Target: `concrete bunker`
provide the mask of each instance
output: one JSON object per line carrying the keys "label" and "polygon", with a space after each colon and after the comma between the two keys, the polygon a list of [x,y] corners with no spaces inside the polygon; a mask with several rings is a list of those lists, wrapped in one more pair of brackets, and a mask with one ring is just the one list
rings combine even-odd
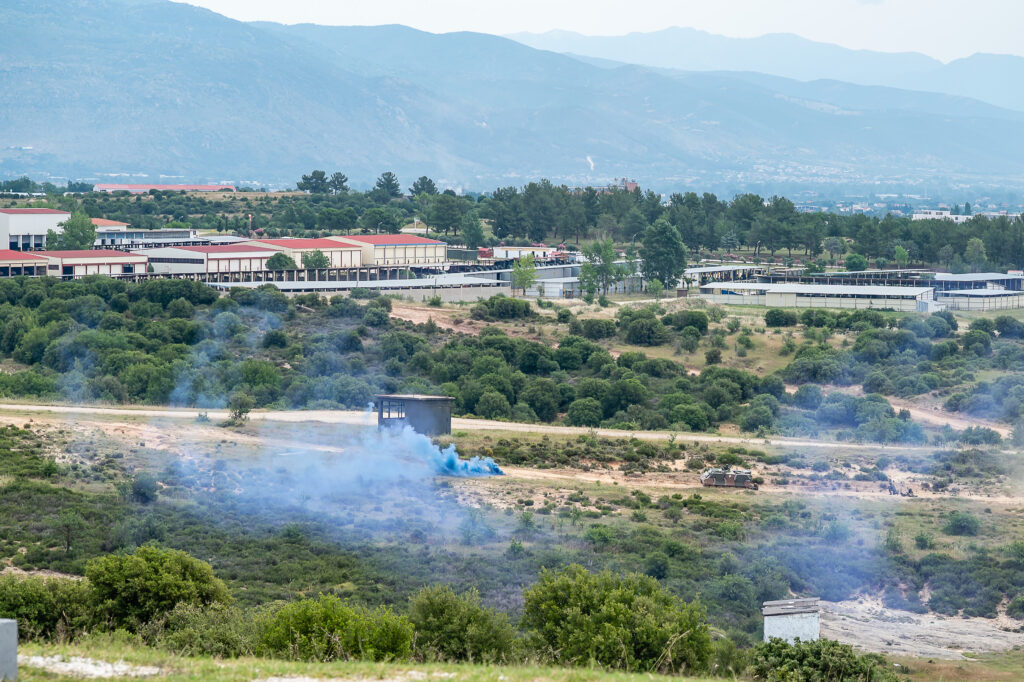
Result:
{"label": "concrete bunker", "polygon": [[768,642],[771,638],[780,638],[791,644],[798,638],[803,642],[818,640],[820,633],[820,610],[817,598],[768,601],[764,602],[762,611],[764,618],[763,628],[764,634],[764,641]]}
{"label": "concrete bunker", "polygon": [[378,418],[378,428],[408,425],[418,433],[428,436],[436,436],[451,433],[451,415],[454,399],[448,396],[388,394],[375,395]]}

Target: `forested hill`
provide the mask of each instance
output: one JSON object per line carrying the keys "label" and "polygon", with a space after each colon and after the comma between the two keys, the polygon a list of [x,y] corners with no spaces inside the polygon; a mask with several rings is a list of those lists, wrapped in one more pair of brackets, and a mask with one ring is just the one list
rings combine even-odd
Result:
{"label": "forested hill", "polygon": [[1024,174],[1023,114],[955,97],[853,86],[794,86],[725,74],[664,75],[639,67],[604,68],[493,36],[464,33],[433,35],[398,26],[345,28],[241,23],[199,8],[157,0],[9,0],[0,5],[0,80],[0,176],[48,173],[100,180],[115,172],[137,177],[289,184],[309,167],[342,167],[358,188],[386,167],[407,178],[426,173],[446,184],[476,188],[545,176],[572,184],[598,183],[627,175],[666,191],[687,183],[725,192],[748,188],[771,192],[825,182],[847,187],[875,181],[925,188],[951,182],[1009,186]]}

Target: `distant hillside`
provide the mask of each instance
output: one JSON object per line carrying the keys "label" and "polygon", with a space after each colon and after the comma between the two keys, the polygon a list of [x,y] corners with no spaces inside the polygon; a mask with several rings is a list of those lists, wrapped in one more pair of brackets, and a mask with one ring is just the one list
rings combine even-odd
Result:
{"label": "distant hillside", "polygon": [[9,0],[0,6],[0,25],[6,27],[0,57],[0,176],[50,173],[78,178],[142,177],[286,184],[315,167],[344,170],[357,186],[366,186],[383,170],[394,170],[405,183],[424,172],[447,184],[483,189],[545,176],[572,184],[597,183],[628,175],[665,190],[688,186],[712,189],[872,185],[878,181],[906,185],[957,183],[1011,185],[1024,175],[1024,115],[957,97],[829,83],[804,83],[744,74],[658,72],[652,68],[599,66],[495,36],[469,33],[430,34],[400,26],[332,27],[241,23],[199,8],[157,0]]}
{"label": "distant hillside", "polygon": [[850,49],[809,40],[790,34],[772,34],[754,38],[729,38],[694,29],[676,27],[649,33],[632,33],[621,36],[588,36],[566,31],[515,34],[508,37],[535,48],[574,55],[663,68],[691,71],[750,71],[806,81],[820,79],[839,80],[857,84],[896,87],[972,97],[1002,107],[1024,110],[1024,91],[1015,86],[1024,80],[1024,58],[1006,55],[978,54],[946,64],[921,54],[912,52],[894,53]]}

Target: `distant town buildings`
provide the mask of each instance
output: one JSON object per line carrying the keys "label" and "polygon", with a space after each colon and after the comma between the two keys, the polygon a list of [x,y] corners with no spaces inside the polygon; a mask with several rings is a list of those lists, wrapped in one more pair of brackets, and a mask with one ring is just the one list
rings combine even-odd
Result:
{"label": "distant town buildings", "polygon": [[199,185],[177,184],[120,184],[107,183],[94,185],[94,191],[111,193],[122,191],[133,193],[146,193],[152,190],[163,191],[209,192],[237,191],[233,185]]}
{"label": "distant town buildings", "polygon": [[970,215],[962,215],[954,214],[949,210],[917,209],[912,215],[912,220],[916,221],[923,220],[948,220],[958,224],[968,222],[974,217]]}

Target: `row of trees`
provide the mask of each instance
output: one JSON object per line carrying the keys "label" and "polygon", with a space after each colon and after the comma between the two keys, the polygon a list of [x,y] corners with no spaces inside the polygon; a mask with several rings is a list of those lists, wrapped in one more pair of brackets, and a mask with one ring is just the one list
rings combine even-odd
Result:
{"label": "row of trees", "polygon": [[[200,197],[173,192],[154,192],[148,197],[95,194],[50,197],[49,204],[95,217],[120,219],[139,227],[159,227],[171,221],[190,222],[194,227],[246,234],[250,228],[271,236],[308,236],[356,231],[390,234],[417,218],[451,241],[474,248],[492,239],[518,243],[557,242],[580,244],[594,240],[634,245],[642,242],[650,227],[665,238],[663,221],[673,227],[686,251],[728,253],[743,249],[762,257],[819,258],[836,262],[856,255],[871,265],[938,264],[955,270],[1019,266],[1024,262],[1024,223],[1015,216],[976,216],[964,223],[940,220],[913,221],[908,218],[800,212],[790,199],[743,193],[727,201],[711,193],[673,193],[666,198],[650,190],[571,188],[544,180],[520,186],[500,187],[487,194],[458,195],[450,189],[441,191],[434,179],[421,175],[404,191],[395,173],[383,172],[369,191],[351,191],[345,173],[316,170],[301,177],[296,186],[307,194],[275,196]],[[661,279],[672,274],[655,265]],[[487,223],[493,236],[487,236],[482,220]]]}

